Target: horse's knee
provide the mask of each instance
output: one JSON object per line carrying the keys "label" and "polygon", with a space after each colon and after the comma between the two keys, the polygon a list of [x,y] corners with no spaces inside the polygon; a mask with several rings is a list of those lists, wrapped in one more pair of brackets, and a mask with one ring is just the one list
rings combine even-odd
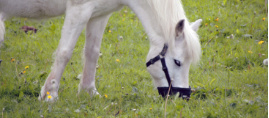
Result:
{"label": "horse's knee", "polygon": [[72,55],[72,50],[68,49],[58,49],[56,55],[57,62],[58,61],[64,61],[65,62],[69,61]]}
{"label": "horse's knee", "polygon": [[85,47],[84,52],[85,57],[88,58],[92,58],[96,59],[97,58],[98,59],[100,51],[100,47],[96,45],[91,46],[93,47]]}

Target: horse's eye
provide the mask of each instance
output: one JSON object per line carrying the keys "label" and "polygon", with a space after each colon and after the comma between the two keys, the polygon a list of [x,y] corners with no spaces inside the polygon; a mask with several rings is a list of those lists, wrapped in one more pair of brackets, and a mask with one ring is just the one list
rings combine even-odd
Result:
{"label": "horse's eye", "polygon": [[181,64],[179,60],[174,59],[174,61],[177,66],[181,66]]}

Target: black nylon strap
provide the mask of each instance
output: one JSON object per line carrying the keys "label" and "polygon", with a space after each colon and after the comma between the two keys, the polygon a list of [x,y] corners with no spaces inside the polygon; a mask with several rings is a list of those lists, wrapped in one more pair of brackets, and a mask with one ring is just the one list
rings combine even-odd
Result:
{"label": "black nylon strap", "polygon": [[147,67],[153,64],[159,60],[160,60],[160,56],[158,55],[152,59],[149,60],[146,64]]}
{"label": "black nylon strap", "polygon": [[159,55],[158,55],[155,57],[149,60],[146,64],[147,68],[148,67],[153,64],[159,60],[160,60],[160,55],[163,57],[164,57],[167,51],[168,47],[167,43],[166,45],[165,43],[164,46],[162,50]]}
{"label": "black nylon strap", "polygon": [[[168,86],[170,86],[171,82],[171,79],[169,75],[168,69],[165,62],[165,58],[161,58],[162,70],[164,71],[166,78],[168,82]],[[172,84],[171,87],[172,88],[173,88]]]}
{"label": "black nylon strap", "polygon": [[164,46],[160,54],[161,55],[164,57],[167,51],[168,47],[167,43],[166,45],[165,43]]}

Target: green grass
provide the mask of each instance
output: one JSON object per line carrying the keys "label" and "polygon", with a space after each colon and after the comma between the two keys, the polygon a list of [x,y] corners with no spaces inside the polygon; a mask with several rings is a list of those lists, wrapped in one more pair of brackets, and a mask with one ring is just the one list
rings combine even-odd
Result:
{"label": "green grass", "polygon": [[[96,74],[96,86],[102,97],[91,97],[87,94],[77,95],[79,80],[75,78],[82,72],[83,65],[81,60],[84,43],[84,31],[80,36],[71,59],[66,68],[61,81],[59,92],[59,100],[54,104],[38,101],[37,98],[41,87],[44,83],[53,62],[53,53],[57,47],[59,40],[64,17],[60,17],[45,21],[38,22],[34,22],[27,19],[12,19],[5,22],[6,28],[5,40],[0,49],[0,58],[2,62],[0,66],[0,117],[49,117],[146,117],[164,117],[165,103],[154,87],[150,74],[146,71],[145,60],[149,47],[149,42],[147,37],[140,22],[134,13],[127,8],[125,8],[120,11],[113,14],[109,21],[104,35],[101,49],[102,55],[99,59],[98,63],[99,67]],[[263,59],[268,58],[268,21],[267,10],[264,0],[257,1],[249,0],[182,0],[187,15],[190,21],[194,21],[200,18],[204,20],[198,32],[200,39],[203,53],[202,54],[201,60],[197,66],[192,66],[190,72],[190,84],[194,91],[189,102],[173,97],[167,102],[167,117],[207,117],[212,118],[217,117],[268,118],[268,67],[262,64]],[[39,30],[36,34],[26,34],[20,29],[23,25],[34,26]],[[228,38],[232,33],[235,39]],[[258,44],[259,41],[264,41],[263,45]],[[251,37],[243,36],[250,33]],[[19,74],[25,70],[27,73]],[[29,70],[24,68],[29,65]],[[219,21],[214,20],[219,17]],[[117,58],[121,62],[116,62]],[[11,62],[12,57],[15,61]],[[261,20],[265,17],[265,21]]]}

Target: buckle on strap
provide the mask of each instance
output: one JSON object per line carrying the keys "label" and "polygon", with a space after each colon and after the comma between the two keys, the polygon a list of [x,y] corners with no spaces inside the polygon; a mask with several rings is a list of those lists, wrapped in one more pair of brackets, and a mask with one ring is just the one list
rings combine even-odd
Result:
{"label": "buckle on strap", "polygon": [[156,62],[162,58],[164,58],[165,55],[167,51],[168,47],[169,46],[165,43],[163,48],[159,55],[158,55],[155,57],[149,60],[146,64],[147,68],[148,67]]}
{"label": "buckle on strap", "polygon": [[154,62],[154,61],[155,60],[151,59],[149,60],[152,65]]}
{"label": "buckle on strap", "polygon": [[163,48],[160,54],[160,55],[164,57],[166,53],[168,48],[168,44],[165,43]]}
{"label": "buckle on strap", "polygon": [[147,68],[148,67],[153,64],[159,60],[160,60],[160,56],[158,54],[157,56],[149,60],[146,64]]}

